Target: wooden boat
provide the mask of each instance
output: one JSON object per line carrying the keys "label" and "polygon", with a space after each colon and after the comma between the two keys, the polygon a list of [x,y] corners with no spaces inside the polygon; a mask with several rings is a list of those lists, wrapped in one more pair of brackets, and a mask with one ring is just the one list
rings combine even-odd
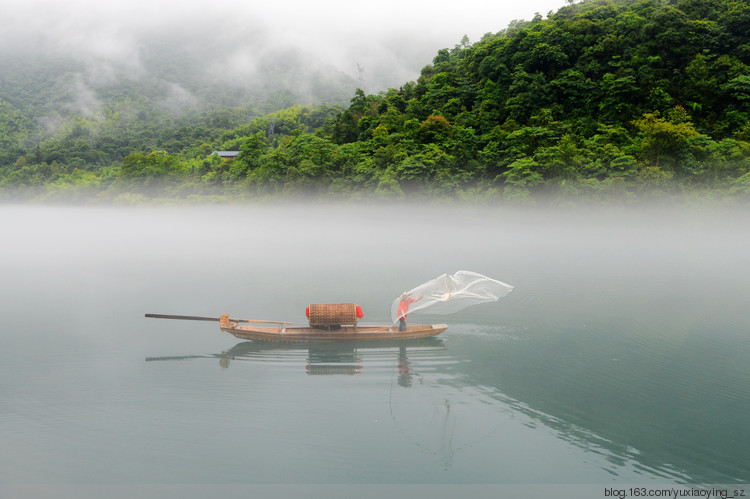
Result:
{"label": "wooden boat", "polygon": [[[231,334],[240,339],[257,341],[283,343],[320,342],[332,342],[395,341],[412,340],[433,337],[447,330],[447,324],[409,325],[406,331],[399,331],[395,325],[360,325],[357,319],[361,317],[361,310],[355,304],[308,305],[307,314],[311,325],[305,326],[292,326],[288,322],[235,319],[229,318],[229,314],[225,314],[218,318],[153,314],[146,314],[146,317],[169,319],[218,321],[221,330]],[[273,324],[260,326],[256,324]]]}
{"label": "wooden boat", "polygon": [[221,330],[231,334],[240,339],[259,341],[288,343],[309,342],[362,341],[411,340],[432,337],[444,332],[447,328],[447,324],[420,325],[407,325],[407,331],[400,332],[396,326],[369,325],[360,325],[322,326],[318,327],[306,326],[288,326],[281,324],[275,327],[271,326],[242,325],[229,319],[228,314],[224,314],[219,320]]}

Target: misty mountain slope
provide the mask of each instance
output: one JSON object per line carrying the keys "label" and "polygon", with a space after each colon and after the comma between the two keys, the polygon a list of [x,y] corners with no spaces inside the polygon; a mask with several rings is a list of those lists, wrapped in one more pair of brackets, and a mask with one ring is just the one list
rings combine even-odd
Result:
{"label": "misty mountain slope", "polygon": [[424,67],[417,82],[380,96],[359,96],[326,133],[338,145],[357,144],[360,154],[373,159],[373,170],[381,174],[384,189],[421,191],[437,184],[449,189],[482,187],[501,189],[506,197],[558,193],[598,195],[610,190],[620,197],[634,195],[636,191],[697,185],[746,192],[750,167],[750,30],[750,1],[685,0],[673,2],[654,2],[650,0],[594,0],[564,7],[548,18],[510,24],[508,28],[471,46],[465,43],[439,51],[432,64]]}
{"label": "misty mountain slope", "polygon": [[[263,114],[298,104],[323,103],[346,103],[356,86],[353,79],[302,50],[283,46],[263,48],[253,45],[253,40],[243,40],[241,34],[223,38],[204,30],[197,33],[148,33],[134,46],[115,54],[78,51],[56,52],[43,44],[14,47],[0,47],[0,128],[3,151],[0,155],[0,166],[15,163],[21,149],[32,149],[52,137],[57,141],[66,140],[73,128],[84,128],[92,134],[129,135],[129,143],[144,139],[139,131],[174,128],[187,118],[212,110],[234,108],[244,109],[242,121],[231,122],[227,126],[237,126],[247,121],[248,116]],[[108,155],[103,159],[88,155],[84,161],[97,163],[120,160],[123,155]],[[132,144],[135,151],[157,145],[147,140],[141,144]]]}
{"label": "misty mountain slope", "polygon": [[[615,199],[625,203],[704,190],[718,197],[744,198],[750,194],[750,32],[744,28],[750,21],[749,0],[684,0],[673,2],[646,0],[595,0],[566,6],[548,17],[516,22],[474,44],[464,39],[451,49],[441,49],[416,80],[373,96],[359,90],[349,95],[349,106],[329,120],[334,108],[297,108],[271,116],[249,117],[244,123],[228,120],[181,122],[154,116],[145,128],[109,152],[101,131],[82,117],[57,138],[23,154],[23,162],[5,167],[0,189],[30,188],[35,196],[61,196],[83,184],[76,178],[66,183],[74,168],[87,169],[86,191],[106,200],[145,188],[146,196],[189,197],[209,194],[237,198],[263,196],[331,195],[349,197],[375,196],[388,198],[425,197],[533,202],[537,199]],[[240,150],[239,158],[225,162],[208,156],[213,149]],[[197,80],[179,87],[192,96],[205,80]],[[295,63],[287,67],[274,65],[276,73],[296,75]],[[255,75],[263,65],[242,66],[247,75]],[[268,80],[249,78],[249,85],[262,85]],[[241,50],[226,60],[243,61]],[[115,168],[97,173],[96,168],[109,165]],[[46,169],[55,160],[60,171]],[[117,151],[125,157],[120,168]],[[171,120],[173,130],[164,136]]]}
{"label": "misty mountain slope", "polygon": [[[732,136],[747,125],[750,97],[750,29],[750,2],[744,1],[686,0],[671,2],[654,2],[650,0],[596,0],[564,7],[545,21],[540,17],[530,22],[516,24],[494,36],[486,36],[480,43],[441,50],[432,63],[424,68],[415,86],[399,93],[408,103],[407,116],[424,120],[430,114],[443,116],[450,121],[467,125],[484,134],[512,119],[518,126],[538,122],[564,122],[577,126],[571,131],[588,133],[587,128],[602,123],[624,125],[648,112],[668,113],[678,106],[685,108],[699,131],[717,138]],[[380,124],[376,118],[371,123],[375,128]]]}

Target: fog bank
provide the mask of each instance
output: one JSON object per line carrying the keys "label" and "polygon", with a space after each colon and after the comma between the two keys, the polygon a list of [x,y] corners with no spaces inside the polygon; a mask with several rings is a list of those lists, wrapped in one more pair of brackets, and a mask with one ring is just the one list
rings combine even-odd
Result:
{"label": "fog bank", "polygon": [[375,3],[332,0],[305,2],[285,0],[273,2],[243,2],[236,0],[190,0],[179,2],[172,0],[117,0],[110,2],[75,0],[63,3],[50,0],[10,0],[5,2],[0,20],[0,51],[68,57],[88,63],[90,78],[110,78],[120,71],[134,78],[142,77],[148,70],[145,59],[169,45],[182,47],[196,64],[191,70],[202,70],[211,75],[221,74],[232,80],[252,79],[256,69],[268,56],[292,49],[301,51],[307,58],[340,70],[373,92],[417,78],[420,67],[429,63],[438,49],[457,45],[464,34],[476,42],[484,33],[502,31],[513,19],[531,19],[538,12],[544,15],[564,5],[561,0],[534,0],[522,3],[489,2],[472,0],[466,2],[384,1]]}

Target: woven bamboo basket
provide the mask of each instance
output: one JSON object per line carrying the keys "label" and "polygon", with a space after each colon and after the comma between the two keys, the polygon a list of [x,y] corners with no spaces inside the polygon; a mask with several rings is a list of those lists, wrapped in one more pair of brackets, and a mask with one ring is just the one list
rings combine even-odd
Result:
{"label": "woven bamboo basket", "polygon": [[309,304],[309,322],[311,326],[329,326],[352,325],[356,325],[357,321],[356,310],[356,304],[350,303],[344,304]]}

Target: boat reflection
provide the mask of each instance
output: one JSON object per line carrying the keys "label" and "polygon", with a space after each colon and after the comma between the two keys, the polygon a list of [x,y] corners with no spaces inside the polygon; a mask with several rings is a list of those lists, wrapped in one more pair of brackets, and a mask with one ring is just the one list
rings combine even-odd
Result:
{"label": "boat reflection", "polygon": [[161,361],[178,361],[196,359],[218,359],[221,367],[227,369],[236,361],[272,362],[281,364],[292,365],[298,364],[304,358],[304,372],[310,376],[327,375],[354,375],[362,373],[366,366],[395,366],[398,372],[397,383],[404,387],[412,386],[414,375],[409,358],[409,351],[432,351],[445,349],[442,340],[437,338],[426,338],[417,340],[386,342],[381,341],[369,343],[358,342],[293,344],[280,344],[245,341],[237,344],[229,349],[217,354],[147,357],[146,362]]}
{"label": "boat reflection", "polygon": [[317,347],[309,347],[306,367],[306,373],[309,375],[335,375],[337,374],[350,375],[361,373],[362,369],[361,358],[355,348],[348,348],[343,350]]}
{"label": "boat reflection", "polygon": [[[576,406],[560,402],[564,395],[547,394],[539,401],[537,378],[527,381],[528,372],[513,366],[506,351],[519,349],[511,339],[502,343],[475,340],[467,334],[478,329],[458,326],[453,330],[465,333],[463,338],[454,336],[448,349],[443,339],[431,338],[404,342],[279,344],[243,341],[220,353],[145,358],[147,362],[208,359],[224,369],[241,367],[243,362],[253,363],[271,371],[311,376],[361,376],[375,380],[378,387],[388,386],[387,405],[393,431],[412,449],[432,459],[447,471],[462,454],[480,455],[502,446],[523,448],[527,440],[534,441],[540,451],[527,453],[529,463],[548,449],[557,452],[561,441],[575,456],[582,456],[609,476],[688,481],[692,476],[690,470],[680,469],[673,464],[674,456],[666,452],[654,452],[644,442],[637,450],[619,427],[604,429],[597,425],[602,420],[593,419],[585,424],[575,418]],[[487,454],[486,461],[494,460],[494,455]]]}
{"label": "boat reflection", "polygon": [[401,346],[398,353],[398,373],[397,382],[399,386],[408,387],[412,386],[412,380],[413,376],[410,369],[409,364],[409,360],[407,355],[407,351],[405,347]]}

